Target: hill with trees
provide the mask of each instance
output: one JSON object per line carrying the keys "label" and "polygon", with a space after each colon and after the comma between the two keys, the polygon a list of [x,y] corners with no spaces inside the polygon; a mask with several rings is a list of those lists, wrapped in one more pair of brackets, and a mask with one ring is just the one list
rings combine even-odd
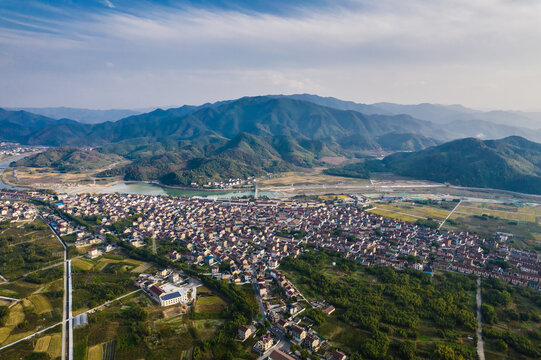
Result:
{"label": "hill with trees", "polygon": [[69,147],[60,147],[58,148],[52,148],[42,153],[35,154],[20,160],[12,164],[13,167],[32,167],[39,168],[48,167],[63,172],[77,172],[85,170],[90,170],[103,168],[123,160],[120,156],[112,154],[104,154],[94,150]]}

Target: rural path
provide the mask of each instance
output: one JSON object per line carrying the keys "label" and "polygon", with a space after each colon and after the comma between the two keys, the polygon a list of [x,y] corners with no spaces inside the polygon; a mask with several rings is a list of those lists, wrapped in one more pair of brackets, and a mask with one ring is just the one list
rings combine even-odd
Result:
{"label": "rural path", "polygon": [[1,279],[0,283],[4,283],[4,282],[6,283],[10,281],[1,275],[0,276],[0,281]]}
{"label": "rural path", "polygon": [[477,352],[480,360],[485,360],[484,347],[484,343],[482,337],[482,329],[481,306],[482,302],[481,295],[481,280],[480,276],[477,280],[477,292],[476,296],[477,310]]}
{"label": "rural path", "polygon": [[449,218],[455,211],[460,205],[462,202],[462,200],[461,199],[453,209],[442,222],[438,228],[438,230],[442,228],[442,227]]}
{"label": "rural path", "polygon": [[15,301],[17,302],[21,300],[20,299],[3,296],[0,296],[0,299],[4,300]]}

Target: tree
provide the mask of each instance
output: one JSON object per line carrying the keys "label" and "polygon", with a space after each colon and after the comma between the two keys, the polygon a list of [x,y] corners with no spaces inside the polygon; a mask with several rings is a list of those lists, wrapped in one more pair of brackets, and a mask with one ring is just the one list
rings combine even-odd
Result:
{"label": "tree", "polygon": [[411,340],[407,340],[402,342],[398,345],[398,355],[399,355],[401,359],[407,360],[414,359],[415,357],[416,348],[416,344],[412,341]]}
{"label": "tree", "polygon": [[497,314],[493,306],[486,304],[482,304],[481,307],[482,319],[488,324],[494,324],[497,322],[498,318],[497,319]]}

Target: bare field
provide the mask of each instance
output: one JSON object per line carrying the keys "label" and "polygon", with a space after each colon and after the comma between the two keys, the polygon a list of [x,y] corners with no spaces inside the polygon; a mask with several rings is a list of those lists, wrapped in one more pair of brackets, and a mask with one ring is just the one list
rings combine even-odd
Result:
{"label": "bare field", "polygon": [[326,168],[321,167],[310,169],[305,171],[293,172],[284,172],[268,179],[263,179],[259,181],[260,187],[263,188],[267,187],[288,186],[311,185],[340,184],[363,184],[365,185],[370,184],[370,180],[364,179],[350,178],[327,175],[322,172]]}
{"label": "bare field", "polygon": [[129,161],[121,161],[105,168],[91,170],[78,173],[74,172],[61,172],[51,168],[35,168],[27,167],[7,168],[3,175],[3,179],[5,183],[14,186],[18,186],[34,188],[63,190],[78,191],[79,187],[84,190],[97,186],[104,186],[122,180],[120,177],[102,178],[96,178],[95,175],[100,172],[122,164],[127,164]]}

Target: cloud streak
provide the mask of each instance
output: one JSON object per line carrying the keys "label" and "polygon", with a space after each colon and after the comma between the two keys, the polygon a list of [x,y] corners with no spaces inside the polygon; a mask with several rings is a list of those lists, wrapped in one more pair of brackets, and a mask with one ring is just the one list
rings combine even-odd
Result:
{"label": "cloud streak", "polygon": [[0,76],[9,80],[11,89],[0,89],[3,106],[45,106],[62,105],[96,107],[132,107],[203,102],[245,95],[271,93],[312,92],[364,102],[389,101],[416,103],[420,102],[461,103],[471,106],[502,108],[539,107],[535,94],[541,92],[541,46],[541,3],[528,0],[465,1],[421,0],[382,0],[377,2],[351,1],[326,6],[297,8],[294,15],[212,8],[150,6],[126,10],[119,5],[112,10],[88,12],[74,20],[54,21],[25,29],[4,27],[0,33],[0,43],[9,59],[0,62]]}

